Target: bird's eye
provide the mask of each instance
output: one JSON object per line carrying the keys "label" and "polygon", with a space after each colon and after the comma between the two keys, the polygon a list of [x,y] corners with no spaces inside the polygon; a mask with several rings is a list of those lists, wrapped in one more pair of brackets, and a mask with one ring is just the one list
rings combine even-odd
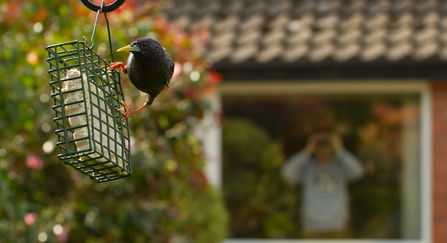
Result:
{"label": "bird's eye", "polygon": [[148,46],[147,45],[147,44],[143,42],[142,45],[144,47]]}

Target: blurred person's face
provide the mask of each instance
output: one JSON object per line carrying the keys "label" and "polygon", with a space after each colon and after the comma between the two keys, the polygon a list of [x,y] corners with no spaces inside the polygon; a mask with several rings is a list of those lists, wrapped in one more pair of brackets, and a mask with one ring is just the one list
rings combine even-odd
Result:
{"label": "blurred person's face", "polygon": [[328,141],[322,141],[318,143],[317,144],[315,154],[315,158],[318,163],[325,164],[329,163],[332,159],[334,153],[333,149],[331,145]]}

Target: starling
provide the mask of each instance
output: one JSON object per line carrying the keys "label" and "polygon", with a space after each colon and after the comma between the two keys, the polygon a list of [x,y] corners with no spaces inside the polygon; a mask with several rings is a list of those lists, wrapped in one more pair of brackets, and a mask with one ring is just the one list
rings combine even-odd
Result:
{"label": "starling", "polygon": [[128,74],[131,83],[139,90],[148,94],[149,96],[142,106],[134,110],[129,109],[128,105],[122,101],[125,110],[120,110],[124,117],[123,120],[128,118],[135,113],[152,104],[154,100],[164,88],[164,86],[169,87],[169,83],[172,77],[174,69],[174,62],[165,49],[155,38],[139,38],[128,45],[118,49],[117,52],[124,51],[130,52],[126,66],[121,62],[112,62],[106,70],[111,70],[120,68],[121,72]]}

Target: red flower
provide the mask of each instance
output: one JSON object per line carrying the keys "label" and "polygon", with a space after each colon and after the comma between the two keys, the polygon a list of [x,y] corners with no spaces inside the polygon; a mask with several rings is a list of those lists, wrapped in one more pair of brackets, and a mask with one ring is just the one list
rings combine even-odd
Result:
{"label": "red flower", "polygon": [[209,73],[209,82],[212,84],[216,84],[220,83],[223,78],[223,75],[214,71],[210,70]]}
{"label": "red flower", "polygon": [[35,155],[28,155],[26,159],[26,166],[31,169],[34,170],[39,170],[43,168],[43,162],[41,158]]}
{"label": "red flower", "polygon": [[25,215],[23,221],[24,219],[25,224],[29,226],[33,225],[37,219],[37,214],[34,212],[30,212]]}
{"label": "red flower", "polygon": [[67,241],[69,236],[70,230],[65,227],[64,227],[61,233],[57,235],[56,236],[56,237],[58,241],[58,242],[62,242],[62,243]]}
{"label": "red flower", "polygon": [[166,32],[169,28],[169,25],[164,18],[160,17],[157,17],[155,20],[155,27],[158,31],[162,32]]}

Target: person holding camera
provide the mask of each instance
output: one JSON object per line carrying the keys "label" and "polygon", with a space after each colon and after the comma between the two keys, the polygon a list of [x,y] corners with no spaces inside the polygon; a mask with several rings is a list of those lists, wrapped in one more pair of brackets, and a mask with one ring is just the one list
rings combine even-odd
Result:
{"label": "person holding camera", "polygon": [[339,238],[343,238],[347,237],[347,227],[349,219],[349,207],[347,183],[359,178],[363,175],[364,171],[363,167],[358,159],[344,148],[341,140],[339,136],[326,134],[314,134],[309,139],[304,149],[291,156],[286,162],[281,171],[283,177],[292,182],[298,184],[302,184],[301,218],[306,238],[318,238],[322,239]]}

